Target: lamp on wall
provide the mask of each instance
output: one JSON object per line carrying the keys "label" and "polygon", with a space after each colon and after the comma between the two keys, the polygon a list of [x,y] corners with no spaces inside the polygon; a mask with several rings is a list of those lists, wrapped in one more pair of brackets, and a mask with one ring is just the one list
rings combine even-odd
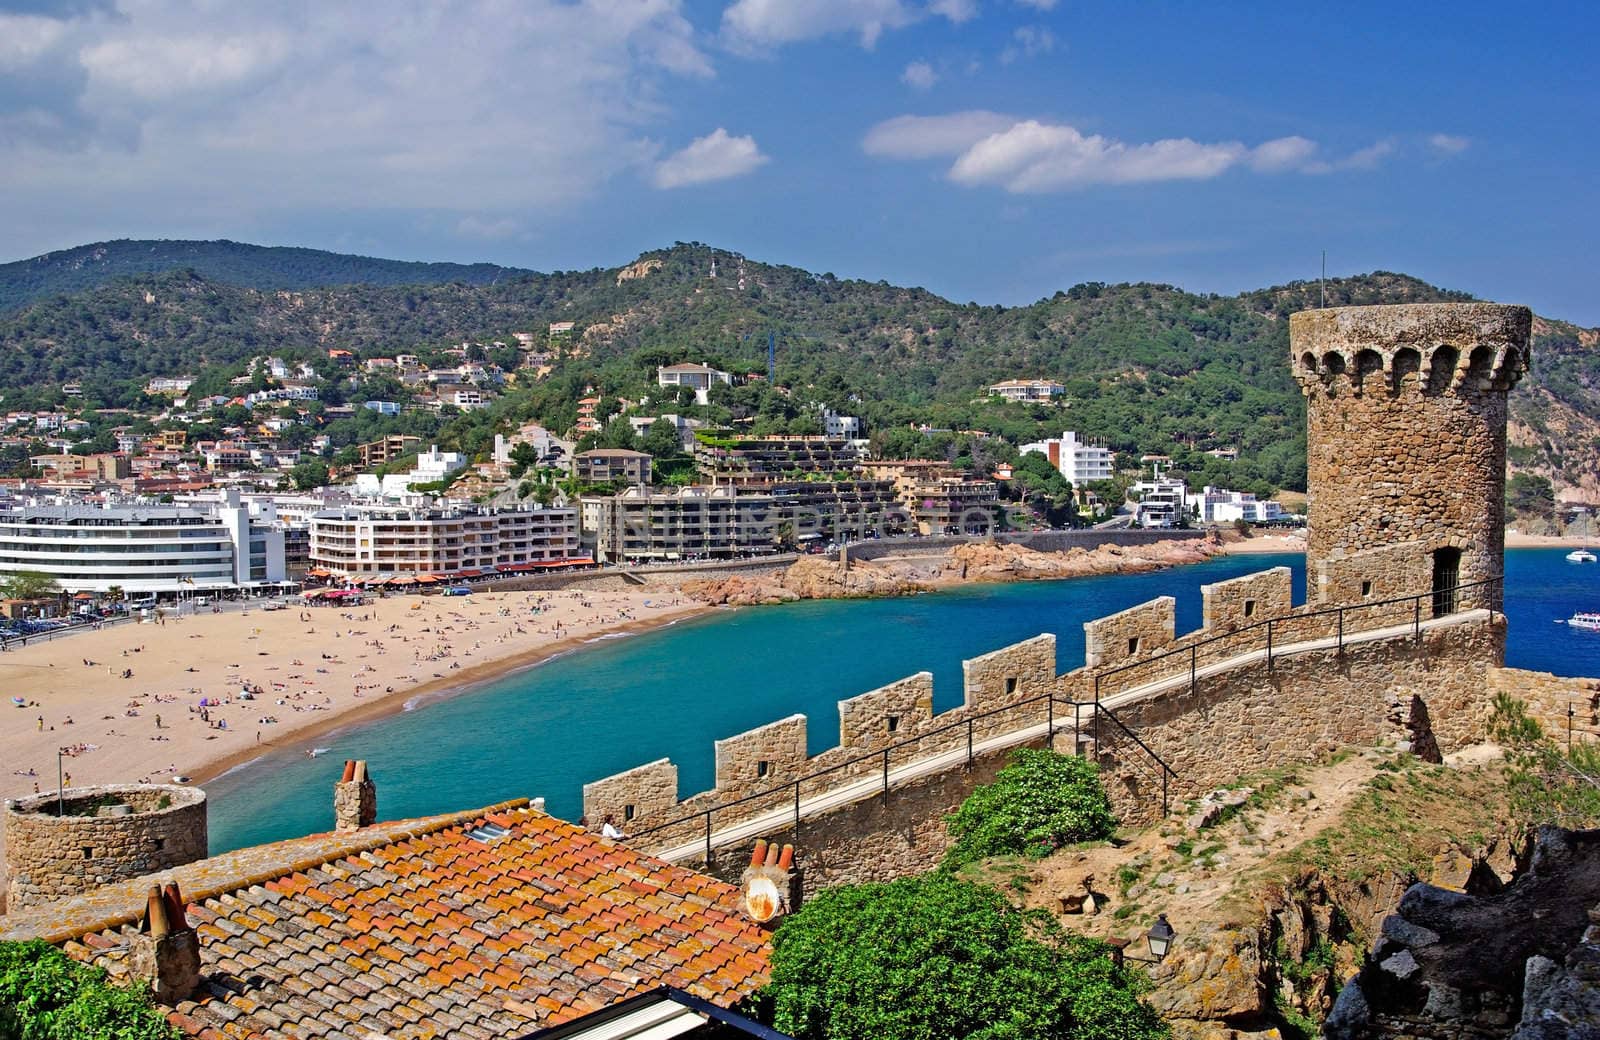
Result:
{"label": "lamp on wall", "polygon": [[1154,961],[1160,963],[1167,955],[1173,941],[1176,937],[1176,933],[1168,921],[1165,914],[1161,912],[1158,916],[1157,921],[1146,934],[1149,950]]}

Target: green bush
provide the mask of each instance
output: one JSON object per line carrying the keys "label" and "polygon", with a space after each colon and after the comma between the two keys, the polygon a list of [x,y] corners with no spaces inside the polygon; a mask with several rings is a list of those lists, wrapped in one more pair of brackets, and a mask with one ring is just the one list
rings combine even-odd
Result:
{"label": "green bush", "polygon": [[39,939],[25,942],[0,942],[0,1040],[176,1040],[179,1034],[151,1004],[146,993],[137,988],[111,985],[101,969],[73,961],[58,949]]}
{"label": "green bush", "polygon": [[757,996],[758,1011],[779,1030],[800,1040],[1157,1040],[1167,1035],[1166,1025],[1137,997],[1147,985],[1142,976],[1112,964],[1105,944],[1062,930],[1045,911],[1017,911],[995,890],[939,872],[887,883],[840,887],[820,894],[783,922],[774,936],[771,982]]}
{"label": "green bush", "polygon": [[955,842],[942,864],[950,870],[991,855],[1018,854],[1041,857],[1066,844],[1109,837],[1117,822],[1100,782],[1098,768],[1087,760],[1044,750],[1018,749],[992,783],[978,787],[946,821]]}

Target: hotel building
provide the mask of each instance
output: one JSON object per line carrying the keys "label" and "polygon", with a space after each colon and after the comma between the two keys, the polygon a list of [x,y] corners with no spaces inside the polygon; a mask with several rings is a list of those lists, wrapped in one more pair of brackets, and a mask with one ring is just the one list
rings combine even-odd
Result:
{"label": "hotel building", "polygon": [[128,595],[238,589],[282,583],[287,579],[283,530],[253,522],[247,509],[234,494],[211,510],[158,506],[14,506],[0,509],[0,576],[31,570],[51,575],[65,592],[102,593],[117,585]]}
{"label": "hotel building", "polygon": [[472,572],[532,569],[532,565],[564,563],[579,559],[578,516],[573,508],[495,511],[484,510],[371,507],[350,507],[319,512],[310,518],[310,564],[344,577],[424,574],[475,576]]}

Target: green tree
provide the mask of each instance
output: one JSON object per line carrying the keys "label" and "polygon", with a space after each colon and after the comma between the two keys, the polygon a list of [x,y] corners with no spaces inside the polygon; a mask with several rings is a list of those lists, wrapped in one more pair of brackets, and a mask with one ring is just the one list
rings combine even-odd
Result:
{"label": "green tree", "polygon": [[1555,494],[1550,480],[1545,477],[1527,473],[1516,473],[1511,476],[1506,485],[1507,507],[1518,516],[1548,520],[1553,518],[1555,510]]}
{"label": "green tree", "polygon": [[1490,721],[1490,735],[1502,748],[1508,768],[1507,778],[1511,807],[1519,823],[1530,829],[1547,823],[1574,829],[1593,827],[1600,821],[1600,747],[1586,741],[1573,742],[1569,748],[1545,733],[1538,721],[1530,717],[1523,702],[1505,693],[1496,694]]}
{"label": "green tree", "polygon": [[1148,984],[1130,969],[1113,965],[1105,944],[1063,931],[1046,912],[1016,910],[996,891],[940,872],[886,883],[839,887],[819,894],[781,924],[774,937],[771,981],[757,997],[776,1029],[802,1040],[1156,1040],[1167,1035],[1166,1025],[1137,996]]}
{"label": "green tree", "polygon": [[677,429],[669,419],[658,418],[649,427],[643,440],[642,449],[658,460],[666,459],[681,454],[681,445]]}
{"label": "green tree", "polygon": [[539,456],[536,448],[531,443],[523,442],[513,446],[508,454],[511,462],[510,472],[511,478],[519,478],[529,469],[537,464]]}
{"label": "green tree", "polygon": [[0,582],[0,588],[7,598],[22,600],[38,599],[61,594],[60,586],[54,577],[44,572],[32,570],[25,570],[16,572]]}
{"label": "green tree", "polygon": [[109,984],[103,970],[73,961],[52,945],[37,939],[24,942],[0,942],[0,1038],[23,1040],[175,1040],[180,1035],[151,1003],[147,993],[135,988]]}
{"label": "green tree", "polygon": [[320,459],[312,458],[299,463],[291,469],[290,476],[296,488],[300,490],[308,490],[325,486],[330,482],[329,468],[326,462]]}
{"label": "green tree", "polygon": [[951,869],[985,857],[1004,854],[1045,855],[1065,844],[1110,837],[1117,822],[1100,781],[1098,767],[1085,759],[1044,750],[1017,749],[992,783],[978,787],[946,821],[955,842],[944,858],[944,866]]}

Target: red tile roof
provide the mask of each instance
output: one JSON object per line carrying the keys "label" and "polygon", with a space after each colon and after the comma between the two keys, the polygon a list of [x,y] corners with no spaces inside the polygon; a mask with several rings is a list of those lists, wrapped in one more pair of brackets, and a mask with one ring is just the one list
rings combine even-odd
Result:
{"label": "red tile roof", "polygon": [[[191,901],[187,917],[200,936],[204,981],[195,996],[173,1008],[171,1019],[184,1033],[203,1037],[498,1038],[552,1026],[666,983],[727,1007],[767,981],[769,947],[766,933],[739,913],[735,886],[646,856],[516,802],[483,810],[252,849],[173,870]],[[132,912],[111,912],[91,895],[54,907],[39,930],[76,958],[115,968],[124,935],[137,927]],[[484,843],[467,835],[484,821],[509,829],[509,835]],[[131,908],[146,879],[106,889]]]}

